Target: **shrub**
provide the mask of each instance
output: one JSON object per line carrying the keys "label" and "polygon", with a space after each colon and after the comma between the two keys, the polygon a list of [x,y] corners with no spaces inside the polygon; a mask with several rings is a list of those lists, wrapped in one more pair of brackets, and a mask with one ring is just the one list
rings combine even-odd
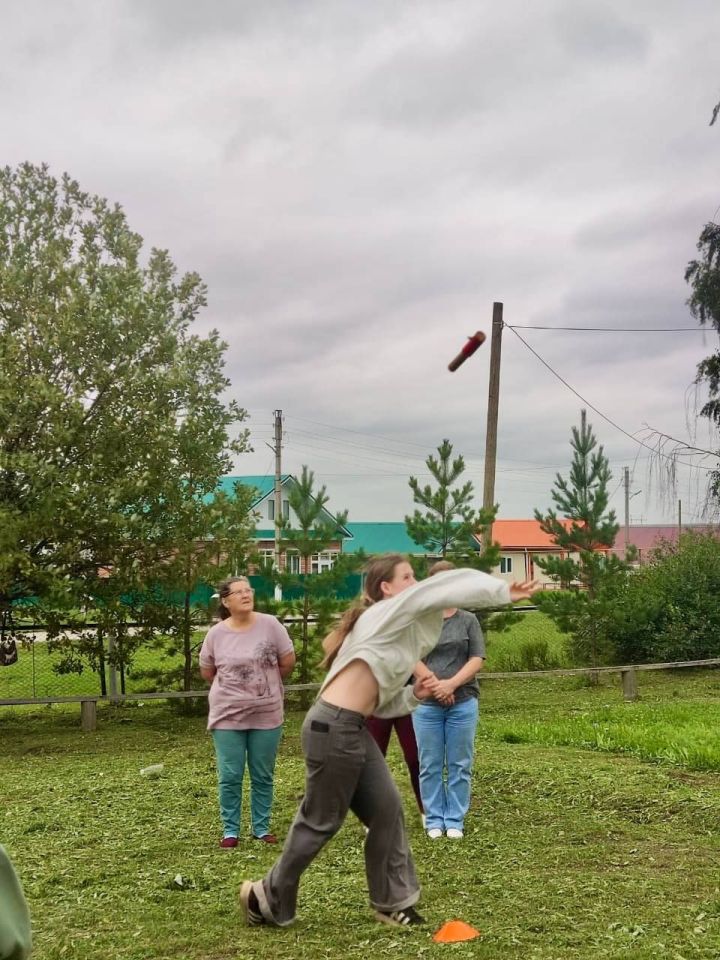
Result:
{"label": "shrub", "polygon": [[720,656],[720,541],[712,535],[687,533],[681,537],[678,545],[664,543],[654,553],[650,564],[630,577],[617,592],[608,611],[605,626],[610,642],[615,646],[619,662],[655,662],[706,659]]}

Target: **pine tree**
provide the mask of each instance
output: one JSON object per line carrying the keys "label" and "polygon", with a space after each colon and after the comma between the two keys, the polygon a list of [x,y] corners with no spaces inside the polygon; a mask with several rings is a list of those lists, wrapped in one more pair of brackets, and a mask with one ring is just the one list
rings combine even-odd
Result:
{"label": "pine tree", "polygon": [[460,455],[453,458],[453,445],[445,438],[437,449],[438,456],[429,455],[425,462],[438,487],[434,488],[427,484],[422,488],[417,478],[410,476],[409,483],[415,504],[425,509],[422,513],[417,507],[412,516],[405,516],[406,527],[410,537],[433,553],[463,566],[489,571],[499,562],[499,547],[487,543],[479,553],[475,548],[474,534],[490,526],[495,518],[495,509],[490,511],[473,508],[474,488],[471,480],[460,484],[465,468],[464,458]]}
{"label": "pine tree", "polygon": [[619,529],[614,511],[608,508],[609,500],[608,487],[611,477],[608,460],[582,410],[580,428],[572,427],[573,456],[568,480],[558,474],[551,495],[556,509],[543,513],[535,510],[535,518],[565,555],[561,557],[536,558],[537,565],[560,584],[563,592],[540,594],[538,602],[562,630],[570,634],[571,652],[576,660],[598,666],[612,657],[612,650],[605,638],[602,624],[612,591],[625,576],[629,564],[610,552]]}
{"label": "pine tree", "polygon": [[[320,642],[327,632],[339,606],[336,595],[346,582],[348,576],[357,569],[364,558],[357,555],[339,555],[332,568],[321,573],[281,573],[280,581],[283,592],[300,594],[300,623],[290,627],[290,633],[299,644],[296,681],[302,684],[312,682],[314,668],[321,658]],[[300,570],[308,570],[312,556],[326,550],[342,536],[342,529],[347,521],[347,510],[331,516],[326,507],[329,499],[325,486],[315,487],[314,472],[303,465],[301,476],[290,489],[288,495],[289,517],[281,520],[281,548],[284,553],[293,552],[300,556]]]}

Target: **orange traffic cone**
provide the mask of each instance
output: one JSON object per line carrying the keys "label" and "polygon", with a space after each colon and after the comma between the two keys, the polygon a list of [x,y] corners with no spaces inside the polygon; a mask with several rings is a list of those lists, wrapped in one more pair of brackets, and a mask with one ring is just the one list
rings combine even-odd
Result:
{"label": "orange traffic cone", "polygon": [[445,923],[433,936],[434,941],[440,943],[449,943],[467,941],[475,938],[481,936],[480,932],[465,922],[458,920],[453,920]]}

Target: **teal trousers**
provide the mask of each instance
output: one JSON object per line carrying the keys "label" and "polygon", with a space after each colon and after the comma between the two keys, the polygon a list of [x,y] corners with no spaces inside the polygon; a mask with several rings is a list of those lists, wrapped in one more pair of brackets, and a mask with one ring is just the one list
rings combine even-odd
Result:
{"label": "teal trousers", "polygon": [[211,730],[217,758],[220,812],[225,836],[239,837],[243,782],[246,764],[250,775],[250,794],[251,828],[254,836],[260,837],[270,832],[270,819],[273,797],[273,783],[275,762],[282,732],[282,726],[270,729],[232,730]]}

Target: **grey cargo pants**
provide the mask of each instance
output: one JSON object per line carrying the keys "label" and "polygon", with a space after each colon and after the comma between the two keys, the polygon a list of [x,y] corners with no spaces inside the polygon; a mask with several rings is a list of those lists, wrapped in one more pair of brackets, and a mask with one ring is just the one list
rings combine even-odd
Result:
{"label": "grey cargo pants", "polygon": [[366,727],[364,715],[318,701],[309,710],[302,727],[302,746],[306,761],[306,788],[304,796],[279,858],[265,878],[252,884],[266,922],[280,926],[291,924],[295,917],[298,889],[302,873],[338,829],[351,809],[368,828],[365,843],[365,865],[371,905],[378,911],[392,911],[413,905],[418,901],[420,892],[405,832],[401,798],[382,754]]}

